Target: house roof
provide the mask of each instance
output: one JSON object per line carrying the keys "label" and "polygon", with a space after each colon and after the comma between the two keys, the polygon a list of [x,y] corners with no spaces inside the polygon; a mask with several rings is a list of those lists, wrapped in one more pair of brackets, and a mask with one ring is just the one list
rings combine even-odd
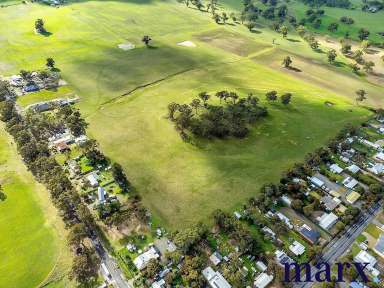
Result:
{"label": "house roof", "polygon": [[318,178],[313,176],[308,179],[315,185],[319,187],[322,187],[324,184],[325,183]]}
{"label": "house roof", "polygon": [[351,177],[348,177],[343,180],[343,185],[348,188],[351,189],[353,189],[358,183],[359,182],[355,179]]}
{"label": "house roof", "polygon": [[256,279],[255,277],[254,286],[254,287],[259,288],[264,288],[268,286],[273,280],[273,276],[266,273],[261,273]]}
{"label": "house roof", "polygon": [[336,197],[332,198],[331,196],[325,195],[327,196],[323,196],[320,201],[324,204],[327,210],[332,211],[341,203],[341,200]]}
{"label": "house roof", "polygon": [[230,288],[232,287],[226,280],[219,271],[215,272],[211,267],[206,267],[202,272],[203,275],[209,283],[209,285],[213,288]]}
{"label": "house roof", "polygon": [[330,167],[331,172],[338,174],[341,174],[339,173],[343,172],[343,168],[342,168],[337,164],[332,164]]}
{"label": "house roof", "polygon": [[374,250],[379,253],[384,255],[384,234],[381,234],[377,241],[375,245]]}
{"label": "house roof", "polygon": [[339,217],[332,213],[326,214],[328,213],[324,213],[322,216],[317,218],[317,219],[319,222],[319,226],[326,230],[330,228],[337,222],[338,218]]}
{"label": "house roof", "polygon": [[302,255],[305,251],[305,246],[298,242],[299,241],[294,241],[294,243],[289,246],[290,251],[296,255],[297,256]]}
{"label": "house roof", "polygon": [[87,179],[91,185],[92,186],[96,186],[98,185],[98,181],[96,176],[92,173],[90,174],[86,177]]}
{"label": "house roof", "polygon": [[373,267],[377,262],[377,259],[373,256],[367,252],[363,250],[362,250],[354,257],[354,261],[356,262],[365,263],[369,263],[369,265]]}
{"label": "house roof", "polygon": [[209,258],[212,263],[216,266],[222,261],[222,257],[216,250]]}
{"label": "house roof", "polygon": [[151,259],[156,259],[160,257],[160,256],[156,249],[152,246],[151,246],[148,251],[145,252],[141,254],[136,258],[135,258],[133,262],[136,267],[140,270],[144,269],[148,263]]}
{"label": "house roof", "polygon": [[265,272],[263,271],[267,270],[267,266],[261,261],[257,261],[256,264],[257,267],[260,271]]}
{"label": "house roof", "polygon": [[299,231],[302,236],[310,242],[314,244],[318,241],[320,237],[320,233],[319,232],[315,230],[310,228],[308,225],[304,224],[300,227]]}
{"label": "house roof", "polygon": [[351,282],[349,286],[351,288],[364,288],[364,286],[356,282]]}
{"label": "house roof", "polygon": [[375,158],[379,160],[384,161],[384,153],[382,152],[380,152],[376,154],[375,153],[374,158]]}
{"label": "house roof", "polygon": [[351,193],[346,196],[346,201],[350,203],[350,204],[354,204],[361,196],[358,192],[352,191]]}
{"label": "house roof", "polygon": [[360,167],[356,166],[358,165],[353,164],[347,167],[347,168],[350,172],[355,174],[360,171]]}

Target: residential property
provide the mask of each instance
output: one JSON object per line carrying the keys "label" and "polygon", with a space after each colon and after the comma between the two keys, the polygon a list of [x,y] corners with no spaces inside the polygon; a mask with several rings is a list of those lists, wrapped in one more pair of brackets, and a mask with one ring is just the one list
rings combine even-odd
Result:
{"label": "residential property", "polygon": [[343,181],[342,183],[345,187],[349,189],[353,189],[358,183],[358,181],[351,177],[346,177]]}
{"label": "residential property", "polygon": [[146,267],[150,260],[154,259],[158,259],[160,256],[160,255],[156,249],[154,248],[156,247],[151,246],[147,251],[141,254],[136,258],[135,258],[133,262],[139,271],[140,270],[144,269]]}
{"label": "residential property", "polygon": [[160,279],[160,280],[153,283],[152,282],[151,288],[164,288],[166,287],[166,283],[164,279]]}
{"label": "residential property", "polygon": [[384,153],[382,152],[380,152],[376,154],[372,157],[375,159],[379,161],[383,161],[384,163]]}
{"label": "residential property", "polygon": [[353,191],[350,193],[345,197],[347,202],[350,204],[354,204],[361,196],[358,192]]}
{"label": "residential property", "polygon": [[105,197],[106,193],[103,187],[98,187],[98,200],[100,204],[103,204],[105,201]]}
{"label": "residential property", "polygon": [[310,243],[313,244],[317,244],[319,240],[320,236],[320,233],[312,228],[305,224],[303,224],[299,229],[298,231],[303,237],[306,240]]}
{"label": "residential property", "polygon": [[93,173],[89,174],[86,178],[89,183],[92,187],[96,187],[100,185],[99,184],[97,176]]}
{"label": "residential property", "polygon": [[315,186],[319,188],[322,188],[324,186],[324,182],[319,179],[319,178],[313,176],[308,178],[311,183]]}
{"label": "residential property", "polygon": [[294,255],[299,256],[303,254],[304,254],[305,250],[305,246],[298,242],[299,241],[294,241],[289,247],[289,249]]}
{"label": "residential property", "polygon": [[211,262],[212,262],[214,266],[216,266],[220,264],[223,258],[221,254],[219,252],[215,251],[209,258]]}
{"label": "residential property", "polygon": [[264,288],[268,286],[273,280],[274,277],[271,275],[266,274],[268,273],[262,273],[256,277],[254,283],[254,287],[257,288]]}
{"label": "residential property", "polygon": [[380,257],[384,258],[384,234],[381,234],[376,243],[373,249]]}
{"label": "residential property", "polygon": [[377,259],[366,251],[361,250],[354,258],[354,261],[358,263],[369,263],[366,268],[371,274],[374,278],[375,277],[379,276],[380,272],[375,268],[373,267],[376,265],[377,261]]}
{"label": "residential property", "polygon": [[269,227],[265,226],[262,228],[262,230],[264,233],[270,235],[274,240],[276,237],[276,235]]}
{"label": "residential property", "polygon": [[337,164],[333,164],[329,167],[330,169],[330,170],[332,173],[339,174],[343,172],[343,168],[342,168]]}
{"label": "residential property", "polygon": [[220,272],[216,272],[210,267],[206,267],[202,272],[203,275],[208,282],[211,288],[230,288],[232,287],[226,280],[222,275]]}
{"label": "residential property", "polygon": [[350,171],[351,173],[355,174],[359,172],[361,170],[360,167],[354,164],[351,165],[346,168],[346,169]]}
{"label": "residential property", "polygon": [[319,222],[319,226],[325,230],[327,230],[331,228],[338,220],[338,216],[332,213],[324,213],[322,216],[317,218],[318,222]]}
{"label": "residential property", "polygon": [[257,261],[256,263],[256,267],[262,272],[266,271],[267,269],[267,265],[265,264],[261,261]]}
{"label": "residential property", "polygon": [[277,212],[276,215],[280,220],[286,224],[288,228],[293,229],[294,227],[291,223],[289,218],[280,212]]}
{"label": "residential property", "polygon": [[341,202],[341,200],[336,197],[332,197],[327,195],[325,196],[323,196],[320,200],[321,203],[325,206],[326,210],[331,211],[338,207]]}
{"label": "residential property", "polygon": [[375,174],[376,175],[380,175],[384,173],[384,165],[380,163],[373,163],[371,164],[370,165],[368,169],[367,167],[367,170]]}
{"label": "residential property", "polygon": [[380,145],[379,145],[375,143],[373,143],[365,139],[359,139],[359,142],[367,146],[368,147],[372,148],[376,150],[380,150],[381,149]]}
{"label": "residential property", "polygon": [[283,203],[287,206],[290,207],[292,202],[292,200],[289,196],[284,194],[284,196],[283,194],[280,198],[282,202]]}
{"label": "residential property", "polygon": [[278,263],[279,264],[284,267],[286,265],[284,264],[289,264],[294,262],[293,259],[288,256],[284,251],[280,250],[276,250],[275,253],[276,259]]}

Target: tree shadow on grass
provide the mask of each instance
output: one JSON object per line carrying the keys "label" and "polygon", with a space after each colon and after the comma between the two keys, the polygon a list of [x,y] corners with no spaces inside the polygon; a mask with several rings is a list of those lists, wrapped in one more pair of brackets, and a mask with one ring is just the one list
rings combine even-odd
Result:
{"label": "tree shadow on grass", "polygon": [[338,67],[342,68],[340,67],[345,67],[346,65],[346,64],[340,61],[336,61],[332,64],[337,67]]}
{"label": "tree shadow on grass", "polygon": [[260,34],[263,32],[259,30],[255,30],[253,29],[249,31],[252,33],[256,34]]}
{"label": "tree shadow on grass", "polygon": [[7,198],[7,195],[4,193],[0,191],[0,202],[4,202]]}
{"label": "tree shadow on grass", "polygon": [[289,70],[295,72],[302,72],[302,70],[296,67],[290,66],[289,67],[285,67]]}
{"label": "tree shadow on grass", "polygon": [[300,40],[289,38],[287,38],[288,41],[296,43],[298,42],[302,42]]}

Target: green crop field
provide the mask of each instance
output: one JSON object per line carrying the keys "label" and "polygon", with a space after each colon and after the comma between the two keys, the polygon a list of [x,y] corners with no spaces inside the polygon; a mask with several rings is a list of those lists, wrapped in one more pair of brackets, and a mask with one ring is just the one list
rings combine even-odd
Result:
{"label": "green crop field", "polygon": [[[89,124],[89,132],[101,145],[106,154],[123,165],[128,176],[148,208],[167,228],[177,229],[200,220],[206,221],[213,210],[219,208],[230,211],[237,208],[250,197],[257,194],[262,183],[278,180],[281,173],[295,162],[302,161],[305,154],[324,144],[347,123],[359,123],[370,115],[369,111],[355,104],[355,89],[365,88],[369,93],[366,105],[383,106],[382,86],[370,83],[363,77],[354,76],[340,56],[340,67],[329,67],[325,53],[314,52],[297,35],[291,34],[285,39],[262,24],[252,34],[241,24],[216,25],[209,14],[188,8],[171,0],[128,0],[124,1],[76,1],[58,8],[35,4],[22,4],[0,9],[0,21],[7,24],[0,27],[0,47],[3,53],[0,57],[0,74],[15,74],[21,69],[38,69],[44,66],[46,57],[53,57],[64,78],[82,100],[77,104]],[[165,119],[169,102],[187,103],[201,91],[212,93],[224,89],[236,91],[243,96],[251,92],[260,97],[262,104],[268,107],[270,115],[254,127],[246,139],[200,141],[195,145],[182,142],[171,123]],[[293,93],[293,103],[288,107],[266,103],[264,95],[269,90]],[[297,56],[297,64],[303,69],[301,77],[283,69],[277,64],[287,54]],[[42,17],[51,36],[36,35],[33,30],[34,20]],[[150,35],[153,39],[152,48],[146,48],[141,42],[142,35]],[[230,12],[239,8],[235,1],[226,0],[224,8]],[[117,45],[133,43],[136,49],[122,50]],[[176,44],[185,41],[192,41],[196,47],[187,47]],[[314,61],[319,69],[314,69],[309,61]],[[327,73],[332,85],[327,85]],[[327,106],[324,102],[331,102],[334,106]],[[24,96],[26,100],[33,94]]]}
{"label": "green crop field", "polygon": [[14,145],[10,141],[8,136],[3,130],[3,125],[1,125],[0,138],[0,181],[7,199],[0,201],[0,256],[0,287],[23,287],[27,288],[34,287],[44,283],[49,284],[45,287],[64,287],[64,282],[60,280],[65,274],[69,260],[65,246],[65,242],[62,238],[62,225],[54,210],[49,202],[48,193],[39,185],[35,182],[18,157]]}

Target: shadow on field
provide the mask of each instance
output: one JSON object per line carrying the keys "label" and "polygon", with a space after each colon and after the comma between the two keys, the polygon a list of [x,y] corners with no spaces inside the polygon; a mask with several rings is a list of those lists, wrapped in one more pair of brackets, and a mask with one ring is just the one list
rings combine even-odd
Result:
{"label": "shadow on field", "polygon": [[[141,4],[145,5],[150,4],[156,2],[169,2],[169,0],[93,0],[91,1],[109,2],[107,1],[114,2],[123,2],[140,5]],[[90,2],[90,0],[69,0],[65,2],[67,3],[65,4],[77,3],[86,2]]]}

